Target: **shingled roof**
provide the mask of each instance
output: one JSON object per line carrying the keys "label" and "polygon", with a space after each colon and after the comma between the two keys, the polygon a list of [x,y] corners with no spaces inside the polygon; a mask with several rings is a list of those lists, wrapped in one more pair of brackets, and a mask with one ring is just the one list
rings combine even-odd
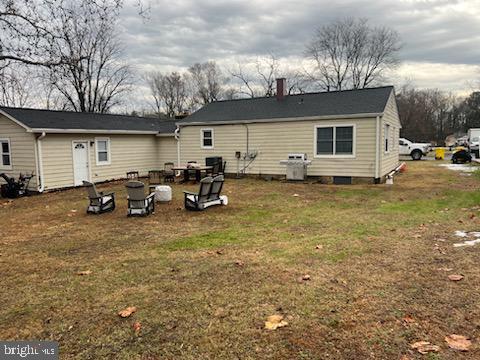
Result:
{"label": "shingled roof", "polygon": [[74,112],[21,108],[4,107],[0,107],[0,110],[7,114],[28,128],[34,131],[45,130],[56,130],[61,132],[63,130],[96,131],[136,132],[170,134],[176,129],[175,120],[161,120],[154,118],[141,117],[111,114],[82,113]]}
{"label": "shingled roof", "polygon": [[287,95],[281,101],[274,97],[265,97],[219,101],[207,105],[191,115],[177,123],[181,125],[187,125],[191,123],[207,123],[252,122],[259,120],[293,118],[316,117],[379,114],[383,113],[394,86],[381,87],[353,90],[328,92],[310,93],[295,95]]}

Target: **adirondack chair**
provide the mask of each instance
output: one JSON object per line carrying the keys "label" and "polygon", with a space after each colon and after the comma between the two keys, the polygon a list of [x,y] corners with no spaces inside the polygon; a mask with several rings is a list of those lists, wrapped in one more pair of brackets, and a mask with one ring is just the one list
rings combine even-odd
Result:
{"label": "adirondack chair", "polygon": [[200,181],[200,185],[199,192],[195,193],[184,191],[184,198],[185,208],[188,210],[194,210],[196,211],[203,210],[211,206],[224,204],[224,201],[220,195],[223,186],[224,180],[224,175],[219,175],[214,178],[210,177],[206,177]]}
{"label": "adirondack chair", "polygon": [[99,214],[115,210],[115,197],[113,192],[104,194],[103,192],[98,192],[94,184],[87,181],[83,181],[83,185],[86,187],[88,194],[90,203],[87,209],[87,213],[92,214]]}
{"label": "adirondack chair", "polygon": [[148,195],[145,195],[145,186],[142,182],[138,181],[130,181],[125,184],[127,190],[128,198],[128,205],[127,216],[146,216],[150,214],[154,213],[155,207],[155,203],[154,199],[155,193],[153,192]]}

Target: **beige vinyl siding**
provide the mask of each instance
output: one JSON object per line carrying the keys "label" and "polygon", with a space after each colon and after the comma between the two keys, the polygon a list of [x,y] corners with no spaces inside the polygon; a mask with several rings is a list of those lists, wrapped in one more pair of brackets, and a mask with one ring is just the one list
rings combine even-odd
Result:
{"label": "beige vinyl siding", "polygon": [[[386,106],[384,114],[382,117],[381,126],[381,137],[382,141],[381,146],[380,176],[384,176],[397,167],[399,163],[399,135],[401,126],[394,93],[392,92]],[[389,143],[391,144],[389,152],[385,154],[385,123],[390,125]]]}
{"label": "beige vinyl siding", "polygon": [[173,137],[157,137],[158,147],[158,164],[162,170],[165,162],[173,162],[175,165],[177,162],[177,140]]}
{"label": "beige vinyl siding", "polygon": [[[12,170],[2,169],[0,164],[0,173],[5,173],[9,176],[17,178],[20,173],[29,173],[33,172],[36,174],[35,145],[35,138],[34,134],[26,132],[24,128],[6,117],[0,114],[0,138],[6,138],[10,140],[10,146]],[[29,188],[36,191],[36,176],[35,177],[30,181]],[[4,182],[1,178],[0,182]]]}
{"label": "beige vinyl siding", "polygon": [[[312,162],[308,169],[308,174],[315,176],[339,176],[374,177],[375,165],[375,119],[371,118],[361,119],[319,120],[261,123],[242,125],[210,125],[206,126],[194,125],[182,127],[180,135],[181,143],[181,162],[195,160],[204,163],[206,156],[222,156],[227,162],[227,173],[235,173],[237,168],[236,151],[246,153],[247,125],[249,133],[249,151],[256,151],[258,155],[247,170],[248,174],[263,174],[282,175],[286,173],[285,166],[280,165],[278,161],[286,159],[288,153],[305,153]],[[354,125],[356,130],[356,145],[355,158],[314,158],[315,125]],[[201,128],[212,128],[214,132],[214,149],[201,149]],[[239,168],[243,167],[242,160]]]}
{"label": "beige vinyl siding", "polygon": [[[70,135],[62,134],[49,134],[42,140],[43,166],[46,190],[50,189],[73,186],[74,180],[72,151],[72,142],[75,140],[89,142],[89,158],[91,181],[98,182],[127,177],[125,172],[133,170],[139,171],[141,176],[146,175],[149,169],[159,169],[158,156],[158,143],[159,139],[153,135],[112,135],[100,134],[96,135],[74,134]],[[96,165],[96,146],[94,142],[96,138],[110,138],[110,165]]]}

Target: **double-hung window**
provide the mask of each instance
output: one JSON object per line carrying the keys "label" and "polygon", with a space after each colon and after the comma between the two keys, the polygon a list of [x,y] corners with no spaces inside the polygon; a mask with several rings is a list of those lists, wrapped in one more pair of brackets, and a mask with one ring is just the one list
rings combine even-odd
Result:
{"label": "double-hung window", "polygon": [[6,138],[2,138],[1,140],[0,138],[0,156],[1,154],[0,163],[0,169],[2,169],[11,170],[12,168],[11,149],[10,140]]}
{"label": "double-hung window", "polygon": [[108,138],[97,138],[95,139],[96,147],[96,159],[97,165],[109,165],[111,161],[110,156],[110,139]]}
{"label": "double-hung window", "polygon": [[316,126],[315,129],[315,157],[322,157],[336,156],[340,157],[351,157],[355,156],[354,152],[355,140],[354,142],[355,130],[354,125],[340,125],[336,126]]}
{"label": "double-hung window", "polygon": [[214,147],[214,134],[213,129],[201,129],[201,147],[205,149],[213,149]]}

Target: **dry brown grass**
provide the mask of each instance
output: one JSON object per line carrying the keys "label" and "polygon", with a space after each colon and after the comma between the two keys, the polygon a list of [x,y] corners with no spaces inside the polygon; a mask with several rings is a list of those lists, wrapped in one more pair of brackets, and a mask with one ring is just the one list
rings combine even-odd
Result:
{"label": "dry brown grass", "polygon": [[[129,359],[282,358],[313,359],[393,359],[422,357],[409,350],[409,344],[424,339],[442,347],[440,353],[429,357],[442,359],[479,358],[480,307],[478,300],[480,247],[453,249],[454,230],[480,230],[478,179],[438,168],[435,161],[408,163],[409,171],[395,179],[395,186],[375,185],[336,186],[228,179],[225,189],[230,201],[229,206],[212,208],[200,213],[185,212],[182,205],[182,189],[194,190],[193,186],[174,185],[173,203],[159,205],[155,214],[147,218],[126,218],[125,192],[122,183],[103,185],[100,190],[116,191],[118,202],[115,212],[98,216],[87,216],[84,189],[78,189],[15,200],[10,205],[0,205],[1,231],[0,281],[2,292],[0,339],[48,339],[60,341],[61,358],[97,359],[102,358]],[[444,336],[453,333],[467,335],[474,340],[471,352],[461,353],[447,348]],[[264,319],[275,313],[283,314],[290,325],[274,331],[263,330]],[[449,267],[466,276],[463,281],[456,283],[447,280],[447,272],[437,271],[442,267]],[[128,319],[119,319],[116,312],[128,306],[136,306],[139,310]],[[136,320],[143,324],[139,334],[135,334],[132,325]],[[298,278],[305,274],[312,276],[310,281],[299,282]],[[402,321],[407,314],[415,320],[412,324]],[[80,276],[75,273],[91,269],[91,275]],[[435,249],[437,243],[445,255]]]}

